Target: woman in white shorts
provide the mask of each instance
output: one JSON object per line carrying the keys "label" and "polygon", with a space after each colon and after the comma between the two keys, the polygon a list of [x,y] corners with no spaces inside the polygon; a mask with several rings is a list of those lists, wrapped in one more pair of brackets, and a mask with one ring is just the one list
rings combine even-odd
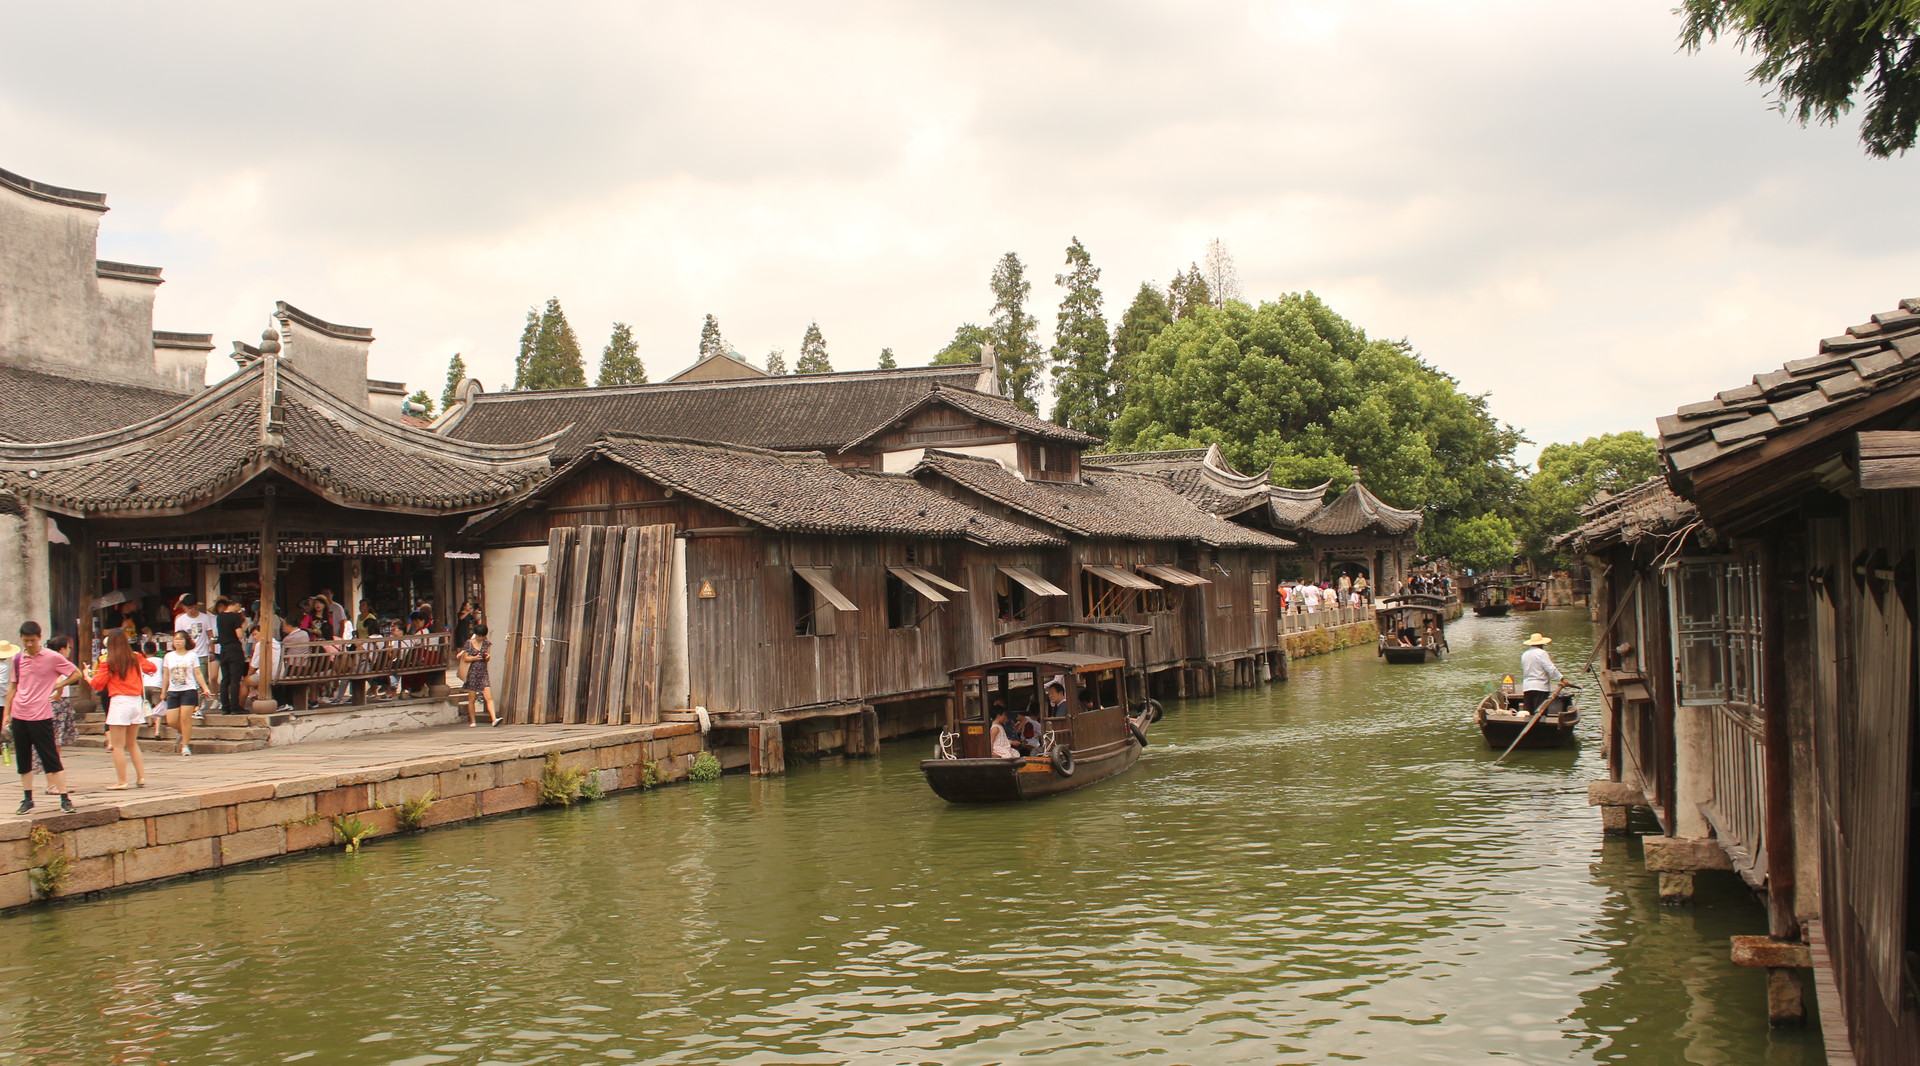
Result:
{"label": "woman in white shorts", "polygon": [[213,694],[205,676],[201,659],[195,647],[194,636],[181,629],[173,634],[171,651],[163,657],[163,668],[166,680],[165,715],[166,723],[177,731],[179,738],[179,754],[186,757],[192,754],[190,744],[193,727],[193,717],[203,697],[210,698]]}
{"label": "woman in white shorts", "polygon": [[137,732],[148,710],[144,692],[144,674],[158,674],[159,666],[145,656],[133,651],[123,630],[113,629],[106,633],[105,653],[97,664],[91,684],[94,689],[106,695],[108,700],[106,724],[117,783],[109,788],[118,790],[130,787],[127,778],[127,756],[131,757],[138,787],[146,786],[144,762],[137,738]]}

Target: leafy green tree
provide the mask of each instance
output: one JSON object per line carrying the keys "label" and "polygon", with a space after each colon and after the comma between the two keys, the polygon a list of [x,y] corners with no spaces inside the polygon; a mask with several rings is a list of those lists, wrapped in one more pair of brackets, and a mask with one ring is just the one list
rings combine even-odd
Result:
{"label": "leafy green tree", "polygon": [[1175,321],[1193,317],[1202,309],[1213,306],[1213,297],[1210,285],[1197,264],[1190,264],[1189,270],[1184,273],[1177,272],[1169,286],[1168,301]]}
{"label": "leafy green tree", "polygon": [[1132,302],[1123,314],[1113,337],[1112,377],[1114,385],[1113,405],[1116,411],[1126,405],[1130,367],[1146,350],[1150,342],[1173,321],[1172,310],[1164,295],[1152,284],[1143,282]]}
{"label": "leafy green tree", "polygon": [[783,376],[789,373],[785,358],[784,350],[776,347],[770,350],[765,359],[765,369],[768,374],[774,376]]}
{"label": "leafy green tree", "polygon": [[816,322],[811,322],[804,333],[799,355],[794,368],[796,373],[804,374],[832,372],[832,367],[829,360],[824,338]]}
{"label": "leafy green tree", "polygon": [[523,388],[539,390],[585,387],[586,383],[583,355],[576,336],[556,298],[549,300],[538,321],[538,329],[526,367]]}
{"label": "leafy green tree", "polygon": [[949,365],[976,364],[982,362],[983,346],[991,340],[988,330],[968,322],[957,328],[954,336],[947,346],[934,356],[931,365]]}
{"label": "leafy green tree", "polygon": [[528,368],[539,333],[540,319],[537,308],[530,308],[520,341],[518,353],[515,365],[514,390],[523,390],[529,387],[527,383]]}
{"label": "leafy green tree", "polygon": [[1661,473],[1657,442],[1642,431],[1627,431],[1588,438],[1580,443],[1552,444],[1542,449],[1534,473],[1526,480],[1518,501],[1519,529],[1525,554],[1541,563],[1566,560],[1557,558],[1552,541],[1581,524],[1580,510],[1600,492],[1618,493]]}
{"label": "leafy green tree", "polygon": [[441,410],[450,409],[455,403],[461,386],[467,378],[467,370],[461,354],[456,352],[450,359],[446,381],[441,400]]}
{"label": "leafy green tree", "polygon": [[596,385],[601,386],[646,384],[648,379],[643,363],[637,352],[637,346],[630,325],[616,321],[612,327],[611,335],[602,355]]}
{"label": "leafy green tree", "polygon": [[1431,550],[1447,543],[1454,526],[1475,515],[1508,510],[1518,482],[1512,456],[1521,434],[1490,416],[1484,396],[1463,395],[1454,379],[1423,362],[1405,343],[1372,339],[1309,292],[1254,306],[1235,301],[1222,308],[1202,307],[1163,330],[1125,368],[1129,387],[1109,435],[1115,451],[1199,447],[1218,442],[1229,461],[1245,471],[1271,467],[1277,484],[1306,485],[1328,478],[1343,488],[1361,467],[1369,487],[1395,506],[1423,508],[1427,515],[1421,542]]}
{"label": "leafy green tree", "polygon": [[1776,94],[1775,109],[1795,117],[1803,126],[1813,120],[1830,125],[1852,109],[1863,85],[1867,101],[1860,136],[1868,154],[1882,158],[1904,153],[1915,145],[1920,122],[1920,3],[1904,0],[1683,0],[1681,41],[1686,49],[1697,52],[1707,43],[1728,35],[1761,59],[1749,72],[1749,80],[1771,87]]}
{"label": "leafy green tree", "polygon": [[1036,393],[1043,355],[1036,336],[1037,320],[1024,309],[1032,284],[1025,279],[1023,263],[1014,252],[1008,252],[998,262],[991,277],[990,286],[995,298],[988,335],[993,347],[1003,390],[1014,403],[1031,413],[1037,413]]}
{"label": "leafy green tree", "polygon": [[1491,511],[1465,519],[1454,526],[1444,552],[1453,564],[1479,572],[1502,570],[1511,564],[1515,554],[1517,540],[1514,525],[1506,518]]}
{"label": "leafy green tree", "polygon": [[717,356],[725,356],[730,354],[730,348],[721,333],[715,316],[707,313],[702,327],[699,346],[699,360],[704,360]]}
{"label": "leafy green tree", "polygon": [[1113,388],[1109,330],[1102,310],[1103,296],[1098,286],[1100,270],[1092,265],[1090,256],[1076,236],[1066,250],[1067,273],[1056,275],[1055,283],[1067,290],[1057,313],[1055,343],[1049,355],[1056,395],[1051,421],[1091,434],[1103,435],[1113,415]]}
{"label": "leafy green tree", "polygon": [[407,397],[406,403],[417,412],[420,417],[431,418],[434,412],[434,401],[431,395],[424,389],[420,389]]}
{"label": "leafy green tree", "polygon": [[894,369],[898,367],[897,360],[893,351],[890,347],[882,348],[879,358],[878,365],[878,369]]}

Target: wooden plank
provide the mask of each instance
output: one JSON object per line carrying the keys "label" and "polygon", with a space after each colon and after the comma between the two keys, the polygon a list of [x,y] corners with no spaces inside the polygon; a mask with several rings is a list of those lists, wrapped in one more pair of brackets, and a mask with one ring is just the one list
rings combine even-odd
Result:
{"label": "wooden plank", "polygon": [[555,723],[580,724],[589,649],[586,630],[589,624],[589,601],[595,585],[594,574],[597,564],[596,535],[604,536],[605,526],[576,526],[576,538],[570,552],[570,579],[567,599],[563,607],[564,626],[561,635],[562,667],[559,681],[556,687]]}
{"label": "wooden plank", "polygon": [[639,542],[631,529],[617,529],[610,541],[617,555],[609,603],[609,624],[601,642],[605,657],[601,672],[605,678],[605,701],[602,720],[611,726],[627,722],[629,697],[627,684],[631,659],[627,651],[631,613],[631,595],[636,578],[635,557]]}
{"label": "wooden plank", "polygon": [[662,654],[671,588],[674,541],[672,527],[652,526],[633,531],[637,540],[635,557],[636,573],[631,613],[626,616],[632,629],[628,646],[630,658],[630,719],[639,724],[658,723],[660,711],[659,685]]}
{"label": "wooden plank", "polygon": [[616,703],[609,687],[609,670],[615,658],[612,651],[617,622],[615,612],[621,548],[625,540],[625,530],[616,526],[596,526],[596,546],[595,585],[586,604],[589,626],[582,652],[587,655],[585,693],[581,721],[592,723],[607,723],[610,706]]}
{"label": "wooden plank", "polygon": [[502,681],[499,693],[505,715],[515,722],[531,722],[531,677],[539,659],[538,631],[540,599],[546,576],[538,573],[515,574],[514,595],[511,626],[506,651]]}
{"label": "wooden plank", "polygon": [[572,527],[552,529],[549,534],[548,574],[540,618],[538,671],[534,679],[531,722],[552,723],[556,689],[563,660],[562,647],[555,641],[565,630],[565,605],[569,597],[572,551],[578,533]]}

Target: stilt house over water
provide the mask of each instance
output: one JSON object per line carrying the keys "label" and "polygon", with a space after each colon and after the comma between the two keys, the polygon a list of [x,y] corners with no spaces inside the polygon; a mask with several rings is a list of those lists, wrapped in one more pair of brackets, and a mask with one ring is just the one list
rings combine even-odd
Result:
{"label": "stilt house over water", "polygon": [[1877,1065],[1920,1063],[1920,693],[1916,686],[1916,615],[1920,610],[1915,551],[1920,541],[1920,299],[1820,342],[1816,352],[1658,421],[1667,485],[1646,485],[1598,505],[1571,539],[1605,574],[1594,604],[1608,626],[1604,639],[1610,764],[1617,786],[1595,786],[1598,803],[1651,805],[1671,839],[1648,842],[1649,864],[1683,877],[1694,869],[1728,865],[1766,895],[1769,937],[1735,940],[1735,960],[1769,967],[1774,1017],[1790,1019],[1799,1001],[1799,975],[1810,968],[1831,1056]]}

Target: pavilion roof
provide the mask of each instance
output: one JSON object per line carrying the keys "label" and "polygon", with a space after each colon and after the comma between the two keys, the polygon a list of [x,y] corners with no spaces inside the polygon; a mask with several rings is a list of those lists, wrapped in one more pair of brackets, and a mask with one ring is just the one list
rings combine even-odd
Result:
{"label": "pavilion roof", "polygon": [[1083,464],[1160,477],[1195,506],[1211,514],[1230,517],[1260,508],[1268,503],[1270,485],[1267,473],[1252,475],[1242,474],[1228,463],[1216,443],[1204,449],[1185,449],[1150,452],[1106,453],[1083,456]]}
{"label": "pavilion roof", "polygon": [[96,381],[14,365],[0,365],[0,442],[42,443],[86,436],[138,422],[174,408],[188,397],[181,391],[110,382]]}
{"label": "pavilion roof", "polygon": [[1394,508],[1384,503],[1357,479],[1343,494],[1309,515],[1299,523],[1299,528],[1306,532],[1323,536],[1340,536],[1367,533],[1391,536],[1399,536],[1418,531],[1424,518],[1421,511]]}
{"label": "pavilion roof", "polygon": [[423,514],[460,514],[495,506],[527,488],[549,470],[553,438],[506,446],[459,443],[378,417],[330,393],[276,357],[269,357],[145,420],[104,433],[53,442],[0,444],[0,489],[47,510],[76,515],[124,517],[186,513],[209,505],[266,472],[276,472],[343,507]]}

